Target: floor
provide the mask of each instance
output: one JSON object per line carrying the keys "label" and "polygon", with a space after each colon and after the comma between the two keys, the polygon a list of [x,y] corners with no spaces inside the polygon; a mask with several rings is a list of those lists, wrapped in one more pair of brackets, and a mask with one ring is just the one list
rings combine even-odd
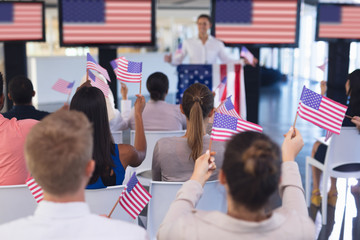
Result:
{"label": "floor", "polygon": [[[302,88],[305,85],[315,91],[320,92],[320,87],[319,83],[301,79],[289,79],[286,81],[277,83],[271,86],[262,87],[260,91],[260,101],[259,124],[264,127],[264,132],[273,138],[277,142],[281,145],[283,138],[283,134],[287,132],[290,127],[294,122],[296,111]],[[350,187],[346,188],[346,179],[339,179],[337,184],[338,192],[338,200],[335,208],[328,207],[327,225],[322,225],[321,220],[321,214],[319,209],[312,208],[308,210],[317,212],[315,219],[316,229],[316,235],[315,239],[323,240],[328,239],[344,239],[349,240],[354,239],[360,239],[360,233],[353,237],[353,218],[356,216],[357,212],[353,196],[350,192]],[[298,118],[296,122],[296,126],[302,134],[305,145],[296,159],[299,165],[303,183],[305,183],[305,159],[311,152],[312,146],[316,138],[322,136],[325,132],[318,127],[307,122],[302,119]],[[349,185],[354,185],[357,181],[354,179],[349,179]],[[360,226],[359,219],[354,225]]]}

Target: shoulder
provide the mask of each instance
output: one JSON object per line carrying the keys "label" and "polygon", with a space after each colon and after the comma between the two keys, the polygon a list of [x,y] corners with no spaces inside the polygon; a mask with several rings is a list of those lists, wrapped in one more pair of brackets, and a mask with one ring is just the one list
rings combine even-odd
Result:
{"label": "shoulder", "polygon": [[212,36],[209,36],[209,41],[214,44],[221,46],[225,46],[225,44],[220,40]]}
{"label": "shoulder", "polygon": [[28,131],[35,125],[39,122],[39,121],[32,119],[27,119],[23,120],[19,120],[18,123],[18,124],[23,131]]}
{"label": "shoulder", "polygon": [[315,234],[315,226],[313,221],[308,216],[304,216],[300,215],[294,210],[282,207],[281,207],[273,211],[273,220],[281,226],[280,228],[286,229],[286,231],[290,230],[290,228],[293,235],[294,236],[307,236],[310,238],[303,238],[306,239],[311,239]]}

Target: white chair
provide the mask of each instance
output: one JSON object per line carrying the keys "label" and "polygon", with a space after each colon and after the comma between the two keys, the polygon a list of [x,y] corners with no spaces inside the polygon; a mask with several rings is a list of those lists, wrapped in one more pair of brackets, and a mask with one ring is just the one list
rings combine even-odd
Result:
{"label": "white chair", "polygon": [[310,199],[311,165],[323,171],[323,177],[322,186],[320,190],[322,197],[322,224],[326,226],[327,214],[327,201],[328,181],[329,177],[342,178],[360,178],[360,171],[346,171],[346,172],[337,170],[337,167],[346,165],[351,164],[360,164],[360,135],[358,130],[354,127],[342,127],[340,135],[333,135],[327,149],[324,165],[311,157],[306,157],[306,200],[309,207],[310,205]]}
{"label": "white chair", "polygon": [[123,142],[123,132],[121,131],[112,131],[111,133],[114,140],[114,143],[117,144],[122,144]]}
{"label": "white chair", "polygon": [[[176,194],[183,184],[183,182],[168,182],[150,181],[150,194],[153,196],[148,205],[147,218],[147,229],[150,239],[156,239],[156,234],[160,225],[164,218],[171,204],[175,200]],[[196,207],[198,209],[212,211],[210,210],[215,210],[220,211],[225,213],[227,209],[226,196],[225,190],[223,186],[217,180],[207,182],[204,187],[204,192]]]}
{"label": "white chair", "polygon": [[[152,162],[154,148],[158,140],[162,138],[169,137],[180,137],[185,135],[186,130],[180,130],[176,131],[145,131],[145,135],[147,143],[147,149],[146,156],[144,160],[140,166],[136,168],[128,167],[126,170],[125,178],[123,183],[126,184],[128,180],[132,173],[136,171],[138,178],[142,185],[149,186],[151,178],[151,174]],[[130,135],[130,144],[134,146],[135,136],[135,130],[131,130]]]}
{"label": "white chair", "polygon": [[[121,193],[125,186],[121,185],[119,186],[111,186],[106,188],[98,189],[89,189],[85,190],[85,199],[89,206],[91,213],[98,214],[104,214],[108,215],[119,198]],[[127,222],[136,223],[137,219],[134,220],[118,203],[118,205],[110,217],[114,219],[119,219]]]}
{"label": "white chair", "polygon": [[37,204],[27,185],[13,185],[9,186],[0,186],[0,224],[1,224],[20,218],[28,216],[33,214],[37,206]]}

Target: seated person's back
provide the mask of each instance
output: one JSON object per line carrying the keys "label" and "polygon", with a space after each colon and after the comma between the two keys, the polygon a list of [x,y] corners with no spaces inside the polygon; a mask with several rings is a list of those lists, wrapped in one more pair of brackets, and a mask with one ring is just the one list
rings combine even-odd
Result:
{"label": "seated person's back", "polygon": [[26,119],[31,119],[40,120],[49,114],[49,112],[41,111],[36,109],[32,104],[32,99],[35,95],[35,90],[34,92],[33,86],[30,80],[24,76],[20,75],[16,76],[10,80],[8,90],[9,91],[8,95],[9,99],[13,101],[14,106],[7,112],[3,114],[5,118],[11,119],[15,117],[17,120]]}
{"label": "seated person's back", "polygon": [[[180,111],[179,105],[170,104],[164,101],[168,92],[169,87],[169,83],[168,79],[166,75],[160,72],[155,72],[148,77],[147,82],[147,88],[150,94],[150,99],[147,103],[144,109],[143,114],[144,127],[146,131],[162,131],[181,130],[186,129],[186,119],[184,115]],[[134,130],[135,127],[135,121],[134,110],[132,110],[128,121],[129,127]]]}
{"label": "seated person's back", "polygon": [[145,230],[135,225],[117,220],[110,219],[90,213],[89,208],[85,201],[85,188],[95,168],[95,163],[92,159],[93,139],[92,126],[84,114],[74,111],[66,111],[62,110],[47,117],[32,129],[27,138],[25,149],[28,167],[34,178],[44,191],[44,199],[39,204],[33,216],[17,220],[0,226],[0,239],[116,239],[147,239]]}
{"label": "seated person's back", "polygon": [[[185,181],[189,179],[193,170],[195,160],[209,148],[210,135],[206,135],[206,125],[208,122],[208,118],[212,116],[214,112],[214,98],[212,92],[203,84],[196,83],[192,85],[184,92],[181,107],[182,111],[186,117],[187,121],[187,130],[185,136],[179,138],[177,137],[161,139],[157,143],[154,150],[152,166],[152,179],[156,181]],[[222,167],[223,153],[225,146],[224,142],[213,142],[212,146],[212,150],[217,152],[216,164]],[[218,171],[215,171],[209,180],[213,180],[217,179]]]}

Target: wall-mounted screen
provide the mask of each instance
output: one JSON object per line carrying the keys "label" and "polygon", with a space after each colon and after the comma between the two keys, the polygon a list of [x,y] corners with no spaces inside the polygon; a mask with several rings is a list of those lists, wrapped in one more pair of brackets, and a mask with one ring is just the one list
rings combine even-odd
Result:
{"label": "wall-mounted screen", "polygon": [[9,41],[45,41],[44,14],[44,2],[0,2],[0,42]]}
{"label": "wall-mounted screen", "polygon": [[300,1],[296,0],[216,0],[212,0],[212,17],[215,24],[214,33],[215,31],[215,37],[221,40],[228,45],[238,45],[242,44],[249,45],[256,45],[260,46],[269,45],[296,47],[298,42],[299,11],[300,7]]}
{"label": "wall-mounted screen", "polygon": [[153,46],[155,43],[155,0],[59,0],[60,45],[65,46],[77,46],[81,45],[90,46],[113,45],[142,46]]}
{"label": "wall-mounted screen", "polygon": [[339,39],[344,39],[358,41],[360,40],[360,33],[359,29],[360,23],[360,5],[329,4],[319,4],[317,10],[317,23],[316,40],[322,40],[329,41]]}

